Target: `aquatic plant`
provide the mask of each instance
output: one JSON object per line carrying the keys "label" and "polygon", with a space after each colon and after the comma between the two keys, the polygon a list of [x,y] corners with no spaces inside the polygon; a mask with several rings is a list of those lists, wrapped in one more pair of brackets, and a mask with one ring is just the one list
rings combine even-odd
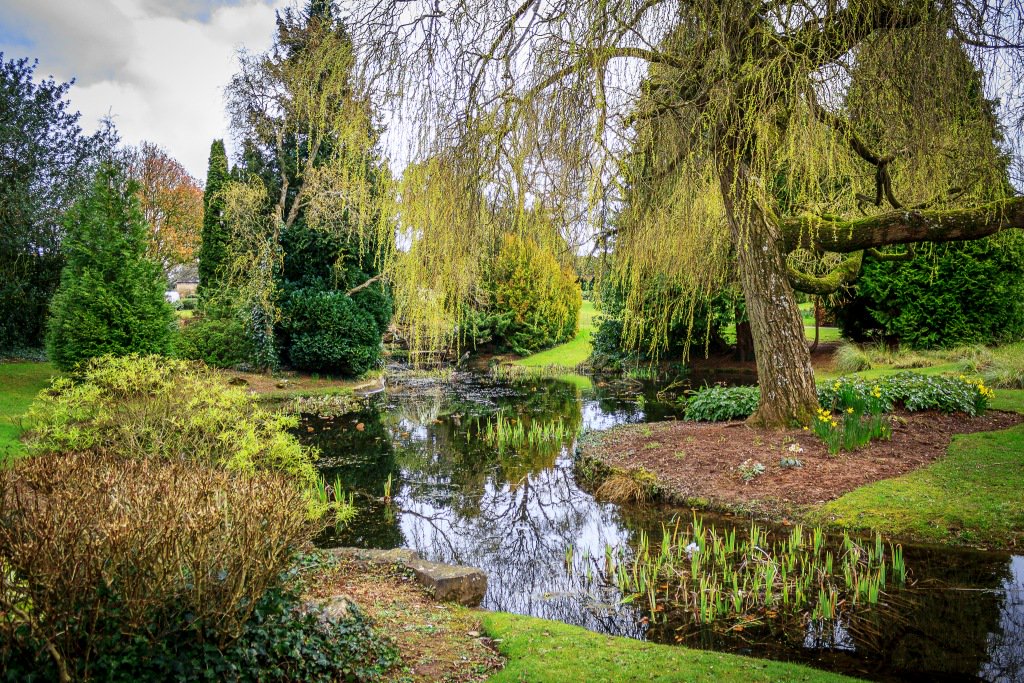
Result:
{"label": "aquatic plant", "polygon": [[837,547],[827,542],[821,528],[806,530],[798,524],[783,538],[772,540],[766,530],[753,523],[744,538],[733,529],[721,533],[713,527],[705,528],[702,519],[696,516],[686,528],[678,519],[670,526],[663,526],[661,541],[656,543],[641,529],[634,548],[607,545],[600,563],[584,558],[578,562],[571,550],[565,554],[572,575],[595,577],[590,580],[617,587],[623,595],[622,603],[643,603],[653,621],[668,612],[685,617],[693,624],[763,624],[770,620],[801,619],[836,620],[849,611],[881,604],[891,589],[905,586],[909,578],[900,545],[885,544],[879,534],[871,544],[860,544],[845,533]]}
{"label": "aquatic plant", "polygon": [[624,374],[626,378],[638,381],[649,381],[656,380],[658,376],[658,368],[655,366],[649,364],[645,365],[632,367],[626,370]]}
{"label": "aquatic plant", "polygon": [[522,420],[505,418],[502,414],[498,414],[495,420],[487,422],[482,431],[482,435],[485,441],[500,450],[521,448],[525,446],[537,446],[553,443],[565,443],[571,441],[576,435],[574,430],[566,424],[560,416],[557,420],[547,422],[531,421],[525,426]]}
{"label": "aquatic plant", "polygon": [[587,364],[583,363],[573,367],[555,365],[539,366],[525,366],[514,364],[500,364],[492,365],[489,369],[489,374],[492,380],[505,383],[514,384],[524,383],[539,379],[557,379],[574,374],[583,374]]}
{"label": "aquatic plant", "polygon": [[340,477],[336,477],[332,483],[328,483],[322,475],[318,475],[313,486],[310,505],[313,515],[317,518],[323,517],[329,512],[333,512],[336,526],[343,526],[356,516],[357,509],[354,503],[354,494],[350,492],[346,494]]}

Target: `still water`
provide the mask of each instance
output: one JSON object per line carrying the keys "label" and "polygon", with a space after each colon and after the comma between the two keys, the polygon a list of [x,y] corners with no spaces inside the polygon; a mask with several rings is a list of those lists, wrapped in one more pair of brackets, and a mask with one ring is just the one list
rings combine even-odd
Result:
{"label": "still water", "polygon": [[[661,506],[622,506],[600,501],[577,483],[573,468],[576,434],[602,430],[624,423],[676,419],[680,415],[675,403],[659,400],[655,383],[595,384],[582,376],[508,384],[465,372],[445,381],[411,379],[367,399],[359,411],[333,417],[305,416],[299,435],[322,451],[321,468],[329,480],[338,475],[348,489],[358,492],[359,516],[347,529],[321,537],[322,545],[417,549],[428,560],[479,567],[488,572],[488,589],[482,607],[553,619],[607,633],[805,663],[874,680],[950,680],[1024,681],[1024,556],[924,547],[905,547],[906,563],[917,583],[899,597],[897,609],[855,625],[801,623],[798,628],[765,627],[741,632],[686,628],[674,623],[649,625],[640,606],[622,605],[616,588],[584,583],[566,570],[565,551],[571,545],[577,555],[602,556],[607,545],[628,547],[642,530],[660,540],[662,524],[693,517],[692,510]],[[498,449],[482,438],[484,429],[500,415],[526,425],[561,420],[568,436],[516,449]],[[707,524],[744,529],[749,520],[706,516]],[[389,506],[380,501],[388,487],[393,500]]]}

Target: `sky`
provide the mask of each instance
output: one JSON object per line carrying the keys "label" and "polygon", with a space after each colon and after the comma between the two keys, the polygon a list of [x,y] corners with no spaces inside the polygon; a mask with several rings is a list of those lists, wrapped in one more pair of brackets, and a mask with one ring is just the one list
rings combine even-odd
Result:
{"label": "sky", "polygon": [[197,180],[205,180],[210,143],[215,138],[228,138],[228,122],[224,105],[224,89],[236,69],[236,53],[241,46],[256,52],[269,49],[274,34],[274,9],[287,5],[289,0],[2,0],[0,12],[0,48],[5,60],[23,57],[38,59],[37,78],[51,75],[59,81],[76,80],[68,95],[73,109],[82,112],[81,124],[86,133],[96,129],[102,116],[111,115],[124,143],[133,145],[145,140],[157,143],[182,163]]}

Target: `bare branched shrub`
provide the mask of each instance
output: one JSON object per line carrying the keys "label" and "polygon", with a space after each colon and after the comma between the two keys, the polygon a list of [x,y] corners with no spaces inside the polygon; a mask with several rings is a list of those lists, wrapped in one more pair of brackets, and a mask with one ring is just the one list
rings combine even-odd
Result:
{"label": "bare branched shrub", "polygon": [[278,581],[296,548],[312,537],[303,494],[286,475],[268,472],[241,472],[184,461],[78,453],[37,455],[0,472],[0,625],[5,649],[44,646],[65,677],[69,669],[86,678],[90,665],[114,639],[133,639],[153,643],[187,632],[221,647],[237,638],[260,597]]}

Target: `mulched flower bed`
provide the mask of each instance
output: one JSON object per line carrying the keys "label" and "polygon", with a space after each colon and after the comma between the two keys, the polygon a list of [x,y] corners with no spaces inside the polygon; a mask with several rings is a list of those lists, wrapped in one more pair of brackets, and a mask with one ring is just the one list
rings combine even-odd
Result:
{"label": "mulched flower bed", "polygon": [[[671,422],[628,425],[608,431],[583,449],[582,455],[623,471],[642,467],[656,476],[663,493],[671,500],[701,503],[709,507],[773,509],[827,502],[868,483],[900,475],[924,466],[945,454],[954,435],[1005,429],[1024,422],[1023,414],[990,410],[980,417],[932,412],[898,412],[892,416],[892,440],[874,442],[856,451],[829,455],[823,443],[811,432],[800,429],[773,432],[751,429],[742,422],[715,423]],[[765,472],[746,483],[741,476],[740,465],[764,464]],[[803,467],[783,468],[779,462],[784,458],[799,458]]]}

